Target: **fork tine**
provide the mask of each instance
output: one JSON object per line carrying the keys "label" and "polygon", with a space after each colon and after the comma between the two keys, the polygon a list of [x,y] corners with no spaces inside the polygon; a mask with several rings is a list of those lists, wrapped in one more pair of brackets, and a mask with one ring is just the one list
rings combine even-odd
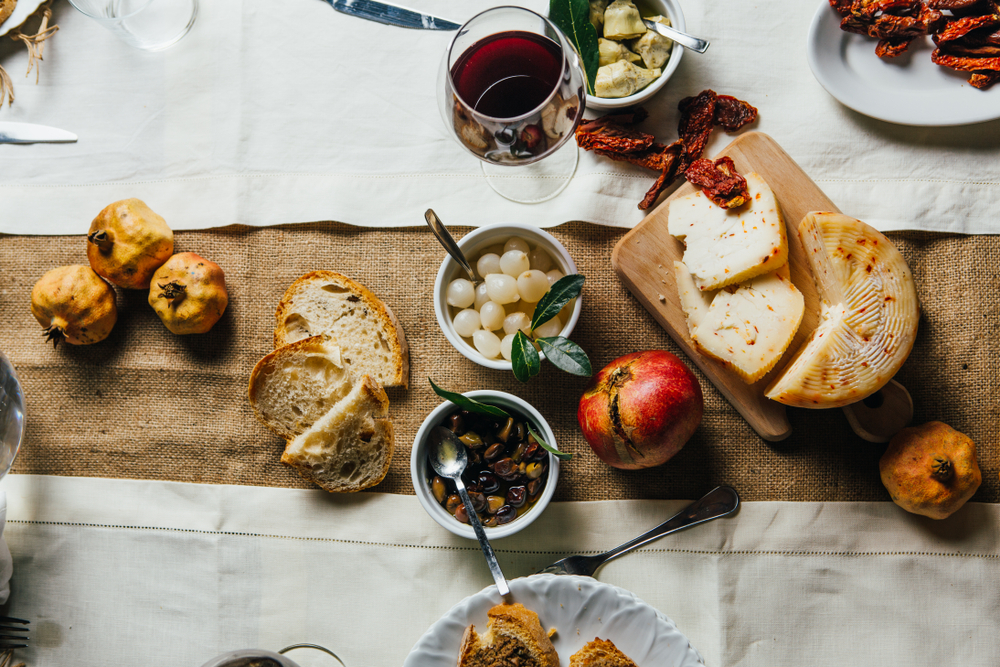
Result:
{"label": "fork tine", "polygon": [[24,625],[30,624],[30,621],[6,616],[0,616],[0,623],[15,623],[26,624]]}
{"label": "fork tine", "polygon": [[0,651],[6,651],[15,649],[20,648],[26,648],[27,645],[20,644],[12,645],[4,644],[0,643]]}
{"label": "fork tine", "polygon": [[0,641],[6,640],[10,640],[29,641],[30,637],[23,635],[0,635]]}

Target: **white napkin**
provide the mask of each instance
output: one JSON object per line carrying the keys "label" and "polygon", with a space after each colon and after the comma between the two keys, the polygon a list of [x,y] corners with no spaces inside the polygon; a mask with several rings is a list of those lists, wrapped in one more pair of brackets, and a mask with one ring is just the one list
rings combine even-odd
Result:
{"label": "white napkin", "polygon": [[0,489],[0,605],[6,603],[10,593],[10,587],[9,583],[13,570],[13,565],[11,553],[3,536],[6,521],[7,505],[6,491]]}

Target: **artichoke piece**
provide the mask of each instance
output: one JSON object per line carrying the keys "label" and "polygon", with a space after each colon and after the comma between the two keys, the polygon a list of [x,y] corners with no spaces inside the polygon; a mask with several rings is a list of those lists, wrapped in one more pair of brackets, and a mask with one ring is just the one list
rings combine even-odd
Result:
{"label": "artichoke piece", "polygon": [[623,40],[637,38],[648,32],[642,21],[638,10],[630,0],[614,0],[606,9],[604,17],[604,38],[614,40]]}
{"label": "artichoke piece", "polygon": [[[650,29],[643,35],[629,44],[632,50],[639,55],[647,68],[661,68],[669,59],[673,45],[673,41]],[[662,16],[645,17],[648,20],[670,26],[670,19]]]}
{"label": "artichoke piece", "polygon": [[595,86],[597,96],[604,98],[619,98],[631,95],[647,86],[661,74],[661,69],[648,70],[638,67],[626,60],[620,60],[616,62],[598,69]]}
{"label": "artichoke piece", "polygon": [[604,23],[604,15],[608,5],[608,0],[589,0],[589,19],[596,29],[598,35],[601,37]]}
{"label": "artichoke piece", "polygon": [[630,62],[636,62],[641,60],[641,57],[627,48],[624,44],[606,39],[599,38],[598,42],[599,46],[599,66],[602,67],[611,64],[620,60],[626,60]]}

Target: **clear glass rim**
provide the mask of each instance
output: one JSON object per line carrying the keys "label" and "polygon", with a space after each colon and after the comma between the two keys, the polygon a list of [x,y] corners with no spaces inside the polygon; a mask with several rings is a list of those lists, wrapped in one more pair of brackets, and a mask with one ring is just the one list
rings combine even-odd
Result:
{"label": "clear glass rim", "polygon": [[479,112],[462,97],[454,83],[451,65],[453,50],[457,41],[463,34],[469,24],[486,14],[500,10],[506,10],[511,9],[531,14],[541,19],[559,37],[562,62],[561,61],[560,76],[566,70],[568,63],[566,49],[571,46],[563,32],[546,17],[528,8],[511,5],[502,5],[489,8],[477,14],[464,23],[458,30],[448,46],[445,65],[449,84],[453,92],[460,102],[476,117],[500,124],[515,124],[528,118],[538,113],[551,102],[560,88],[560,84],[556,83],[549,94],[539,105],[527,112],[518,116],[509,118],[501,118],[490,116]]}
{"label": "clear glass rim", "polygon": [[118,22],[133,17],[146,9],[151,4],[153,0],[148,0],[139,7],[128,14],[119,16],[111,17],[103,16],[95,14],[82,6],[80,0],[69,0],[70,4],[77,10],[83,14],[97,21],[111,23]]}

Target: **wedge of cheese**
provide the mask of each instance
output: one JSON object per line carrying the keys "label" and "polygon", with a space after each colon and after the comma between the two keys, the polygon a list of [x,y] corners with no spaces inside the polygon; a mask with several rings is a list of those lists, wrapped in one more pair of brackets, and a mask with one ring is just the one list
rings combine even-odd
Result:
{"label": "wedge of cheese", "polygon": [[690,336],[700,350],[725,364],[747,383],[754,383],[764,376],[778,361],[791,342],[800,324],[804,311],[804,298],[791,282],[787,262],[775,271],[711,293],[699,290],[684,263],[675,261],[674,266],[681,304],[686,316]]}
{"label": "wedge of cheese", "polygon": [[668,210],[668,232],[686,244],[682,261],[688,268],[698,289],[705,291],[716,290],[730,284],[740,283],[759,275],[772,272],[787,261],[788,247],[785,227],[778,204],[772,191],[759,175],[752,173],[746,175],[750,200],[746,205],[732,209],[723,209],[709,200],[701,191],[672,201]]}
{"label": "wedge of cheese", "polygon": [[892,378],[909,355],[915,340],[919,317],[919,305],[912,275],[903,257],[885,236],[861,221],[836,213],[814,212],[807,215],[799,225],[798,231],[823,303],[821,323],[784,371],[764,392],[767,397],[788,405],[809,408],[842,407],[860,400],[880,389]]}

